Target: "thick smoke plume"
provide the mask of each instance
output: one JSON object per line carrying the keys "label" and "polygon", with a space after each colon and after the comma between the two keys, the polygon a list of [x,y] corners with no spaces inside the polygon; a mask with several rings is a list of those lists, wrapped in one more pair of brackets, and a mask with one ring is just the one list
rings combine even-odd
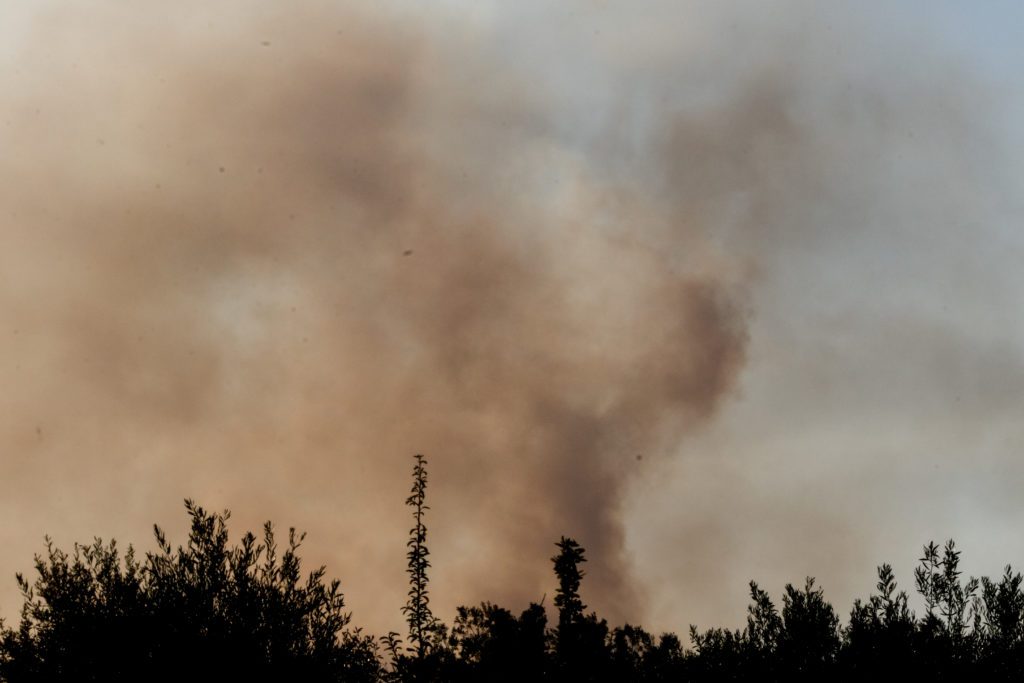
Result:
{"label": "thick smoke plume", "polygon": [[413,452],[424,452],[430,461],[432,588],[440,610],[460,599],[538,600],[551,585],[548,559],[559,534],[574,535],[589,549],[589,600],[613,618],[636,617],[643,601],[630,590],[619,507],[631,474],[710,418],[734,384],[746,341],[741,277],[717,261],[699,226],[672,219],[677,207],[617,186],[556,141],[540,94],[494,63],[463,66],[407,20],[306,6],[209,14],[202,3],[187,3],[171,16],[153,4],[99,4],[91,9],[39,15],[36,30],[12,60],[17,70],[4,90],[0,203],[3,208],[2,365],[3,504],[5,515],[33,511],[22,525],[5,525],[0,544],[21,551],[0,564],[4,576],[23,568],[47,531],[66,543],[98,534],[142,541],[148,523],[177,521],[183,496],[235,511],[239,532],[266,517],[310,531],[309,557],[342,578],[359,622],[393,626],[403,599],[404,495]]}
{"label": "thick smoke plume", "polygon": [[[963,463],[1000,414],[1005,444],[1021,442],[1015,405],[1024,372],[1006,323],[1017,309],[1019,180],[999,97],[941,46],[940,31],[907,8],[863,9],[834,3],[672,2],[465,3],[452,11],[389,0],[379,3],[133,2],[94,1],[85,9],[66,2],[0,9],[0,142],[0,516],[0,614],[13,615],[18,604],[12,573],[26,571],[46,532],[61,546],[99,534],[145,544],[154,520],[181,533],[183,497],[234,511],[236,533],[272,519],[310,532],[304,556],[340,578],[357,621],[376,633],[400,627],[412,454],[428,456],[432,605],[446,619],[455,603],[489,599],[519,608],[553,590],[549,560],[560,534],[575,536],[589,551],[583,599],[612,621],[650,617],[656,628],[741,621],[748,578],[772,587],[812,573],[841,605],[871,588],[857,583],[894,549],[953,534],[939,512],[972,474]],[[1017,463],[999,444],[987,455],[999,487]],[[943,474],[923,488],[914,483],[922,470]]]}

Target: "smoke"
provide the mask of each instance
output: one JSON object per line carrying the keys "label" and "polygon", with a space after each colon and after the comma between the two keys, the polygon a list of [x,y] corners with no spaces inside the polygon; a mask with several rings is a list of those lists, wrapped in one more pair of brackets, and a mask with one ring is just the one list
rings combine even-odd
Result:
{"label": "smoke", "polygon": [[542,97],[495,61],[464,68],[407,20],[308,5],[286,14],[267,3],[256,12],[209,14],[197,3],[170,17],[152,5],[42,14],[7,89],[0,201],[5,209],[3,378],[9,391],[2,420],[5,509],[33,513],[22,529],[5,529],[6,574],[23,565],[46,531],[61,537],[125,535],[154,521],[175,521],[181,497],[232,509],[250,526],[261,516],[310,531],[311,552],[343,580],[359,622],[392,624],[403,599],[404,497],[413,452],[425,452],[430,463],[432,586],[439,605],[485,597],[520,602],[539,599],[551,586],[549,557],[560,534],[576,536],[589,550],[588,595],[613,618],[635,617],[643,604],[630,587],[619,506],[631,474],[714,414],[743,363],[746,334],[741,282],[681,251],[701,237],[695,227],[654,241],[657,225],[617,224],[600,197],[617,189],[556,140]]}
{"label": "smoke", "polygon": [[[907,225],[925,216],[965,215],[967,190],[923,201],[941,181],[919,171],[969,175],[962,93],[903,66],[887,87],[872,82],[872,71],[888,54],[824,32],[837,11],[790,5],[773,17],[724,11],[700,22],[660,21],[694,14],[655,3],[641,16],[600,3],[545,25],[524,5],[508,12],[531,46],[517,46],[480,11],[421,13],[386,2],[371,10],[320,3],[189,2],[170,9],[154,2],[36,9],[25,35],[6,57],[0,133],[0,311],[0,408],[0,513],[23,521],[0,528],[0,577],[23,569],[47,532],[62,545],[97,534],[144,543],[154,520],[181,534],[181,498],[234,511],[236,533],[269,519],[310,532],[304,556],[340,578],[357,622],[381,632],[396,627],[405,597],[404,544],[410,521],[404,506],[414,452],[428,456],[432,595],[436,611],[484,598],[520,606],[553,590],[549,559],[561,534],[575,536],[589,551],[584,599],[613,621],[642,618],[647,600],[632,577],[623,512],[634,484],[669,472],[680,446],[703,434],[735,391],[747,357],[753,302],[786,308],[770,278],[814,251],[872,252],[872,225]],[[689,548],[660,551],[672,556],[743,543],[728,509],[706,493],[681,532]],[[8,615],[18,599],[12,590],[0,596]],[[706,586],[706,564],[686,581]]]}

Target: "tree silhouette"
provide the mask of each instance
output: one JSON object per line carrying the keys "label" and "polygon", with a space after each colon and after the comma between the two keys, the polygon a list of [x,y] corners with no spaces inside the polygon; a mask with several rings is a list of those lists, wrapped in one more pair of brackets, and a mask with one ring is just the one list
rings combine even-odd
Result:
{"label": "tree silhouette", "polygon": [[815,579],[808,577],[802,590],[795,589],[790,583],[785,588],[782,613],[783,626],[779,639],[779,657],[783,671],[789,680],[820,680],[830,672],[840,649],[839,620],[831,605],[825,601],[823,591],[814,587]]}
{"label": "tree silhouette", "polygon": [[1007,565],[998,584],[987,577],[981,578],[981,596],[976,599],[975,612],[977,616],[978,644],[983,665],[979,669],[991,680],[1007,680],[1024,671],[1024,593],[1022,589],[1022,576]]}
{"label": "tree silhouette", "polygon": [[36,557],[34,584],[18,575],[25,601],[18,630],[5,630],[0,638],[0,680],[16,683],[23,681],[123,681],[181,679],[197,681],[273,677],[331,681],[376,681],[380,666],[374,640],[348,628],[350,621],[337,580],[325,584],[323,566],[302,579],[298,549],[303,536],[290,529],[288,546],[280,553],[270,523],[265,526],[262,544],[250,532],[237,547],[229,547],[226,523],[229,513],[211,514],[186,500],[192,526],[186,545],[173,550],[159,526],[155,528],[158,550],[139,560],[130,546],[122,557],[115,542],[75,546],[70,554],[56,548],[48,539],[46,557]]}
{"label": "tree silhouette", "polygon": [[974,603],[974,596],[980,584],[977,579],[971,578],[963,585],[960,580],[962,573],[959,569],[960,552],[956,550],[954,542],[950,539],[942,549],[932,541],[926,545],[914,574],[917,590],[925,600],[926,612],[917,629],[917,649],[920,660],[919,669],[937,677],[966,674],[977,656],[975,639],[978,634],[974,629],[968,630],[968,612]]}
{"label": "tree silhouette", "polygon": [[608,635],[608,628],[606,622],[597,618],[596,614],[584,615],[585,606],[580,596],[579,590],[584,573],[579,565],[586,561],[584,549],[574,539],[563,537],[556,545],[560,551],[552,560],[558,583],[554,602],[559,612],[558,626],[555,635],[555,652],[561,674],[565,680],[592,681],[601,679],[601,675],[607,672],[608,653],[605,642]]}
{"label": "tree silhouette", "polygon": [[407,648],[394,632],[384,637],[384,657],[375,639],[352,627],[337,580],[326,581],[324,567],[304,575],[298,553],[304,536],[290,528],[286,544],[279,545],[270,522],[259,539],[250,532],[232,546],[226,529],[230,513],[212,514],[188,500],[185,504],[191,525],[186,544],[173,548],[160,528],[155,526],[156,549],[142,556],[98,539],[64,552],[47,539],[45,555],[35,557],[35,580],[16,576],[24,599],[19,621],[13,628],[0,624],[0,683],[43,683],[69,681],[262,680],[447,683],[534,681],[541,683],[691,683],[727,681],[866,681],[898,679],[940,681],[1016,681],[1024,679],[1024,577],[1007,565],[999,580],[964,578],[956,545],[927,543],[913,577],[925,609],[920,619],[912,612],[889,564],[878,566],[875,594],[855,602],[844,627],[812,577],[783,589],[780,611],[767,592],[751,580],[746,622],[743,630],[690,628],[690,650],[672,632],[656,637],[639,626],[627,624],[612,629],[582,602],[585,549],[572,538],[560,537],[554,557],[556,624],[550,629],[542,600],[519,613],[489,602],[458,608],[451,630],[429,610],[426,511],[427,460],[415,457],[411,495],[406,500],[415,520],[407,543],[408,601],[402,609],[409,626]]}
{"label": "tree silhouette", "polygon": [[962,586],[959,580],[962,573],[959,569],[960,552],[956,550],[954,542],[950,540],[946,543],[940,558],[938,545],[931,543],[926,545],[919,566],[915,570],[915,580],[919,591],[926,600],[926,619],[937,628],[944,631],[954,643],[964,637],[967,624],[967,612],[979,584],[978,579],[972,578]]}
{"label": "tree silhouette", "polygon": [[385,648],[390,656],[391,666],[388,676],[391,680],[430,681],[444,681],[457,679],[457,662],[453,639],[444,623],[433,615],[429,605],[428,572],[430,566],[425,514],[429,508],[426,504],[427,473],[425,456],[418,454],[414,456],[413,483],[406,505],[412,508],[414,525],[410,530],[407,545],[407,573],[409,577],[408,600],[401,610],[407,619],[409,645],[403,653],[397,633],[389,633],[384,639]]}
{"label": "tree silhouette", "polygon": [[563,537],[556,545],[560,551],[558,555],[552,558],[555,573],[559,583],[554,602],[559,612],[558,631],[560,635],[569,631],[582,620],[586,605],[583,604],[579,591],[584,572],[579,566],[582,562],[586,562],[585,551],[574,539]]}
{"label": "tree silhouette", "polygon": [[459,607],[453,632],[459,660],[463,666],[463,680],[495,683],[545,680],[547,668],[546,641],[546,616],[542,607],[534,602],[517,618],[507,609],[486,602],[477,607]]}
{"label": "tree silhouette", "polygon": [[852,675],[865,679],[877,678],[882,676],[897,677],[910,676],[915,669],[914,650],[916,627],[914,616],[908,608],[908,597],[905,591],[897,591],[897,585],[891,565],[884,564],[877,569],[878,581],[876,585],[879,594],[872,595],[866,603],[859,600],[855,601],[844,636],[844,648],[840,655],[843,668]]}
{"label": "tree silhouette", "polygon": [[413,470],[413,484],[410,495],[405,503],[413,509],[414,525],[409,533],[410,537],[407,543],[407,555],[410,586],[406,605],[402,609],[408,621],[410,643],[418,659],[422,660],[428,652],[437,624],[429,606],[428,581],[427,571],[430,566],[429,551],[426,545],[427,529],[424,520],[425,512],[430,508],[425,504],[427,481],[426,460],[423,455],[417,453]]}

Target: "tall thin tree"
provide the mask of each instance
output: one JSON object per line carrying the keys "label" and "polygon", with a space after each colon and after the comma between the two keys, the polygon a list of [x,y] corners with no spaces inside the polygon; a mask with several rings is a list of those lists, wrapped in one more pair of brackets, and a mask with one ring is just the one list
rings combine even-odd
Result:
{"label": "tall thin tree", "polygon": [[556,545],[560,550],[559,554],[552,558],[555,572],[559,582],[554,601],[559,613],[559,633],[563,634],[581,621],[586,607],[583,603],[579,593],[581,581],[585,572],[578,566],[582,563],[586,562],[585,551],[574,539],[563,536]]}
{"label": "tall thin tree", "polygon": [[426,458],[422,455],[417,453],[413,470],[413,485],[406,504],[413,509],[414,527],[410,529],[407,554],[410,585],[407,604],[402,608],[408,622],[410,644],[417,658],[422,660],[427,653],[435,621],[429,607],[428,580],[427,572],[430,566],[428,549],[426,544],[427,530],[424,520],[425,513],[429,508],[425,503],[427,481]]}

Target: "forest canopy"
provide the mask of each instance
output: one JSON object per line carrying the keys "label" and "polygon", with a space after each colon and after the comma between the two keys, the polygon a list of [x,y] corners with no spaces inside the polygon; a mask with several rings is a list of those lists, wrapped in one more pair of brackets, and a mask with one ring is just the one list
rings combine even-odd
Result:
{"label": "forest canopy", "polygon": [[417,455],[409,499],[414,521],[408,544],[409,601],[400,608],[408,623],[408,633],[373,637],[352,624],[338,580],[328,580],[324,566],[304,574],[298,552],[304,535],[291,528],[283,546],[269,521],[259,537],[247,532],[234,546],[228,542],[228,512],[214,513],[186,500],[191,527],[186,544],[174,548],[158,525],[154,527],[156,550],[141,557],[131,548],[98,539],[65,552],[46,540],[46,553],[35,558],[35,580],[17,575],[24,600],[18,624],[0,627],[0,681],[256,680],[337,681],[723,681],[862,680],[898,676],[939,681],[959,679],[1018,680],[1024,671],[1024,593],[1021,574],[1008,566],[1000,578],[964,578],[955,542],[926,545],[914,574],[915,589],[923,599],[923,614],[911,610],[889,564],[878,567],[876,593],[855,603],[843,621],[812,577],[785,587],[780,606],[753,580],[745,627],[736,629],[689,627],[689,647],[674,633],[653,634],[636,625],[612,626],[585,605],[581,592],[587,559],[585,548],[573,538],[561,537],[551,560],[557,584],[551,616],[541,600],[517,614],[492,602],[460,607],[449,626],[429,608],[429,559],[426,518],[427,460]]}

